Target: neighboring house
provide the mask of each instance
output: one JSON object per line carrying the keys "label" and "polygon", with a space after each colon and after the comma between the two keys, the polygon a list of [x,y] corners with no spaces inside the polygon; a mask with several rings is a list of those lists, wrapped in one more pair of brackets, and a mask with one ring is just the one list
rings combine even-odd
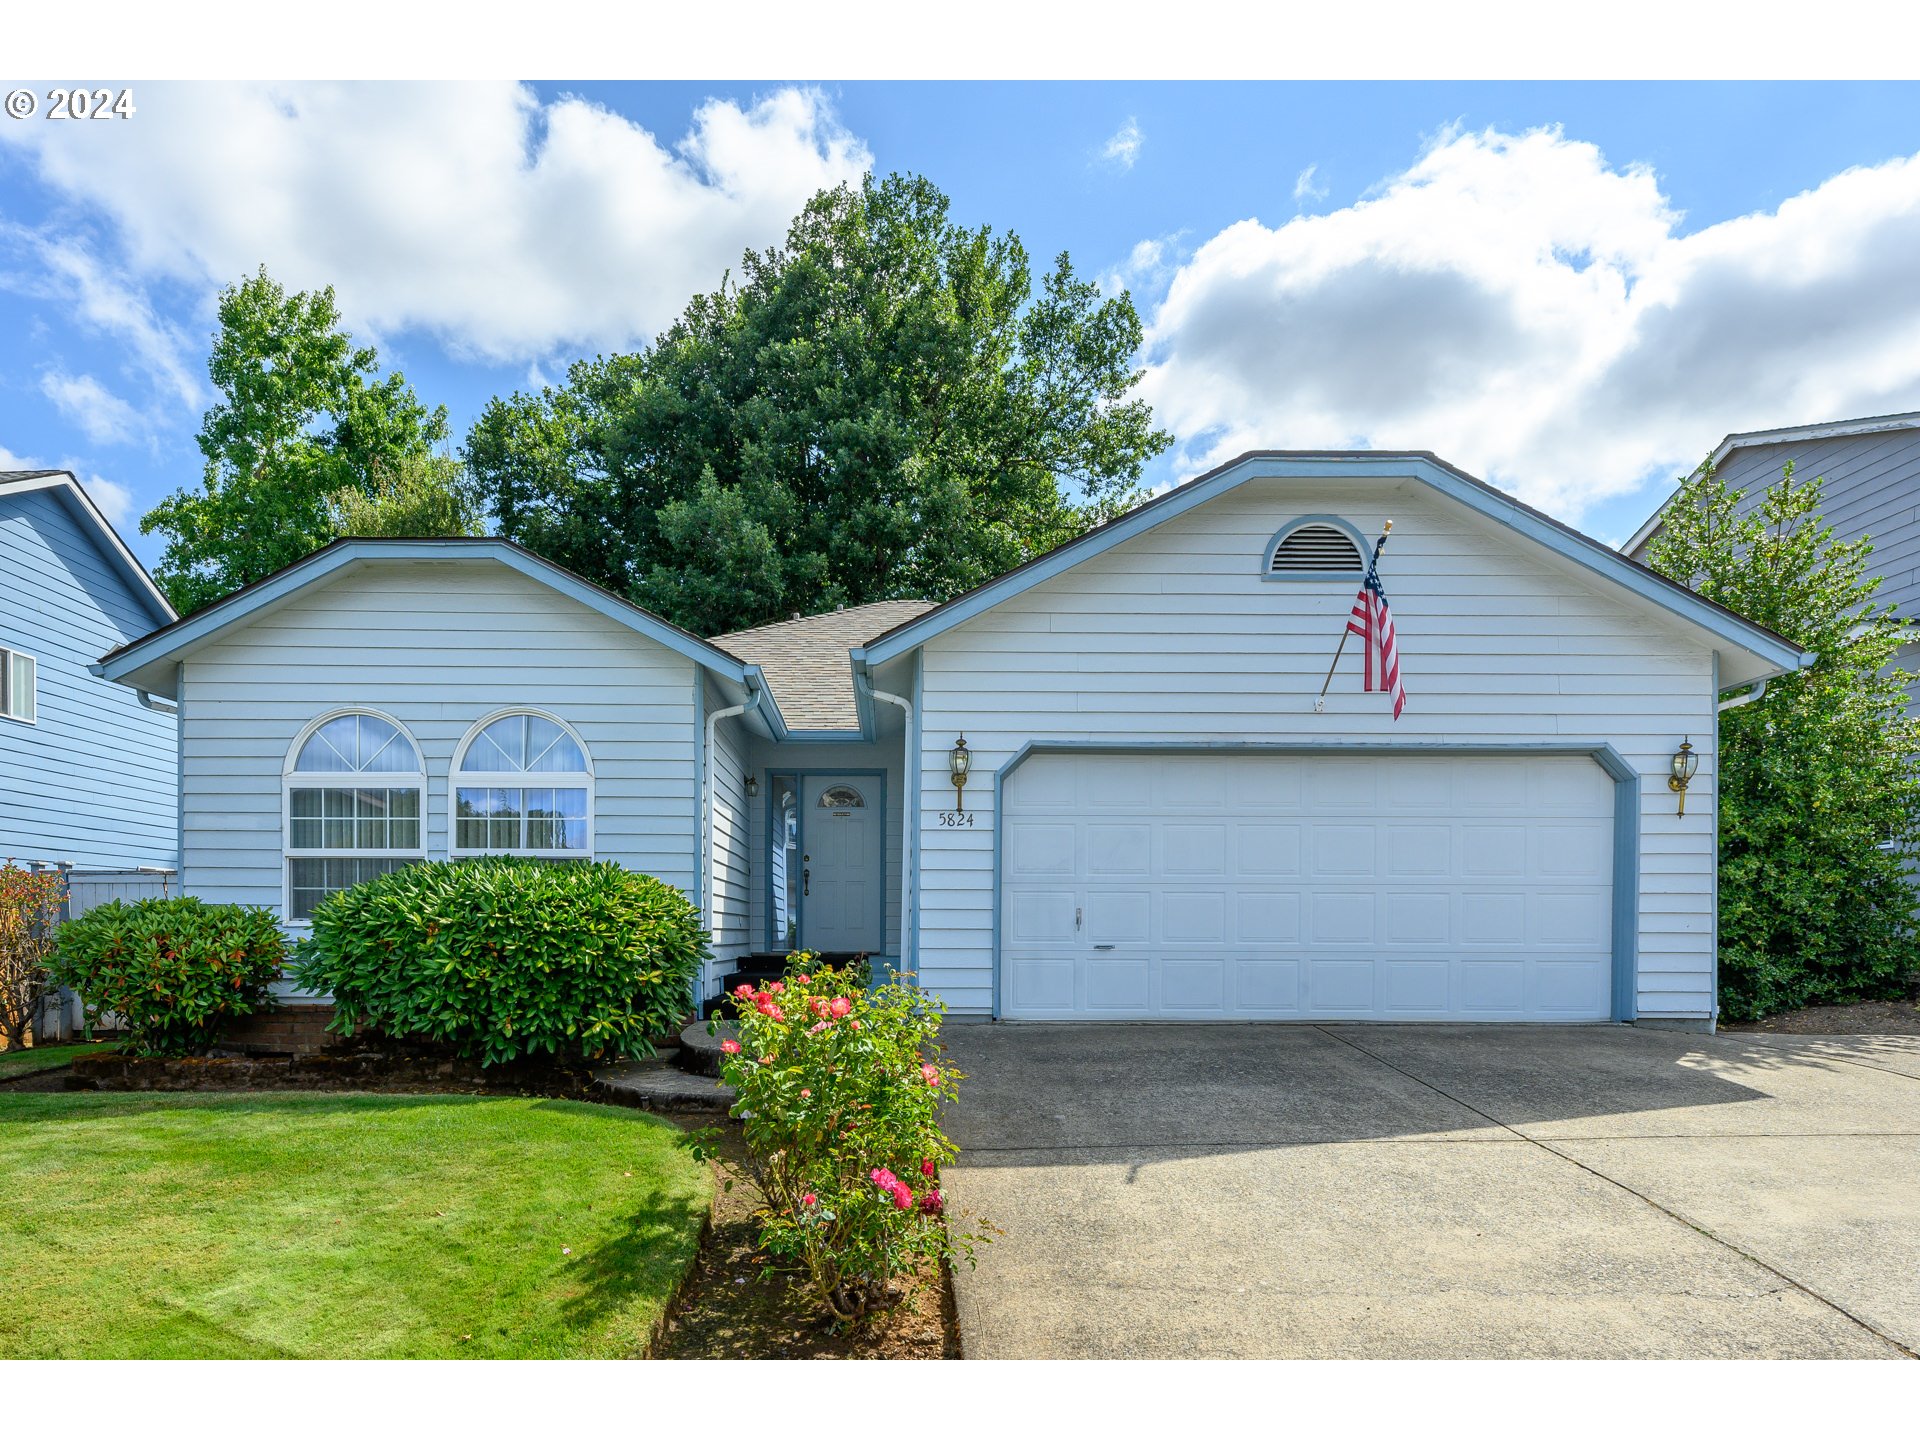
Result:
{"label": "neighboring house", "polygon": [[89,670],[103,651],[132,641],[177,618],[165,598],[70,472],[0,471],[0,860],[73,867],[78,873],[172,869],[178,856],[177,735],[172,704],[98,677]]}
{"label": "neighboring house", "polygon": [[[1883,579],[1875,601],[1895,606],[1910,624],[1920,619],[1920,411],[1728,435],[1712,453],[1711,461],[1721,479],[1743,495],[1740,512],[1749,514],[1792,461],[1798,481],[1824,478],[1821,518],[1842,542],[1870,538],[1874,547],[1869,569]],[[1661,529],[1671,497],[1622,548],[1642,563]],[[1920,671],[1920,641],[1903,647],[1896,659],[1904,670]],[[1920,711],[1920,679],[1909,685],[1909,712]]]}
{"label": "neighboring house", "polygon": [[[275,905],[295,927],[325,893],[411,859],[494,851],[609,858],[682,886],[709,916],[719,958],[703,980],[712,995],[732,959],[789,946],[884,955],[963,1015],[1027,1019],[1636,1020],[1710,1026],[1714,1013],[1714,729],[1718,691],[1800,666],[1798,648],[1423,453],[1248,454],[944,606],[889,602],[701,640],[502,540],[345,541],[103,658],[105,676],[179,700],[183,734],[183,883],[194,894]],[[1358,647],[1348,646],[1322,713],[1314,705],[1362,576],[1362,556],[1387,519],[1397,522],[1383,564],[1410,701],[1397,723],[1383,694],[1361,692]],[[1667,781],[1674,752],[1689,739],[1700,761],[1683,817]],[[960,795],[950,774],[963,735],[972,769]]]}

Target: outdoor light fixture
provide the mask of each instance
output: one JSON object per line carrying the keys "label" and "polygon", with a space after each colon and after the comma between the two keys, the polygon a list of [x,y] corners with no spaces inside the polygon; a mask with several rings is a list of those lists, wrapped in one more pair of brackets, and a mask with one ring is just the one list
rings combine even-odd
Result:
{"label": "outdoor light fixture", "polygon": [[969,775],[971,759],[963,734],[949,753],[949,771],[956,794],[956,812],[964,814],[963,791]]}
{"label": "outdoor light fixture", "polygon": [[748,775],[745,779],[745,794],[749,799],[757,797],[759,789],[758,781],[754,776]]}
{"label": "outdoor light fixture", "polygon": [[1689,736],[1671,758],[1671,774],[1668,781],[1669,788],[1679,795],[1677,815],[1684,816],[1686,790],[1698,767],[1698,757],[1691,746]]}

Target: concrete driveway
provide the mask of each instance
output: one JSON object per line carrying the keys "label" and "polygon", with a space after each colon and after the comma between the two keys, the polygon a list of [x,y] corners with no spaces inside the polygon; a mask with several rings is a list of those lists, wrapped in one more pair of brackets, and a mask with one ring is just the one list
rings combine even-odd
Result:
{"label": "concrete driveway", "polygon": [[949,1058],[970,1076],[948,1123],[964,1152],[944,1180],[956,1209],[982,1215],[1007,1233],[955,1273],[962,1341],[968,1357],[1912,1357],[1920,1348],[1920,1038],[1684,1035],[1620,1027],[1028,1025],[950,1025]]}

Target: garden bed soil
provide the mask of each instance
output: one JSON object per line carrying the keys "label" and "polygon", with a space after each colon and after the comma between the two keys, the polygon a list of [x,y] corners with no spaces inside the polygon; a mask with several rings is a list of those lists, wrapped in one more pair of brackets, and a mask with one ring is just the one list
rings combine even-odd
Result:
{"label": "garden bed soil", "polygon": [[1871,1001],[1845,1005],[1815,1006],[1771,1016],[1758,1021],[1724,1022],[1718,1027],[1725,1033],[1844,1034],[1920,1035],[1920,1005],[1910,1001]]}
{"label": "garden bed soil", "polygon": [[[712,1224],[649,1355],[655,1359],[957,1359],[962,1355],[951,1287],[944,1266],[930,1261],[901,1305],[870,1320],[863,1329],[840,1334],[783,1274],[764,1275],[764,1261],[757,1249],[754,1213],[763,1201],[755,1186],[735,1175],[731,1192],[723,1187],[730,1173],[717,1168]],[[736,1161],[743,1151],[738,1126],[730,1122],[722,1127],[722,1152]]]}

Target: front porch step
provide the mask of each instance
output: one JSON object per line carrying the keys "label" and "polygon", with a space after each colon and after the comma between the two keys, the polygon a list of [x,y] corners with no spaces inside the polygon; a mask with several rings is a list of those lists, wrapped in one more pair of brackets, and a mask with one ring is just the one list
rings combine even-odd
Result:
{"label": "front porch step", "polygon": [[735,1091],[708,1077],[691,1074],[662,1059],[623,1063],[601,1067],[592,1072],[596,1096],[606,1102],[663,1113],[724,1115],[735,1100]]}
{"label": "front porch step", "polygon": [[679,1046],[673,1061],[680,1069],[694,1075],[719,1077],[724,1056],[721,1046],[724,1040],[737,1038],[737,1029],[731,1021],[720,1021],[717,1034],[708,1034],[708,1021],[696,1020],[688,1024],[681,1033]]}

